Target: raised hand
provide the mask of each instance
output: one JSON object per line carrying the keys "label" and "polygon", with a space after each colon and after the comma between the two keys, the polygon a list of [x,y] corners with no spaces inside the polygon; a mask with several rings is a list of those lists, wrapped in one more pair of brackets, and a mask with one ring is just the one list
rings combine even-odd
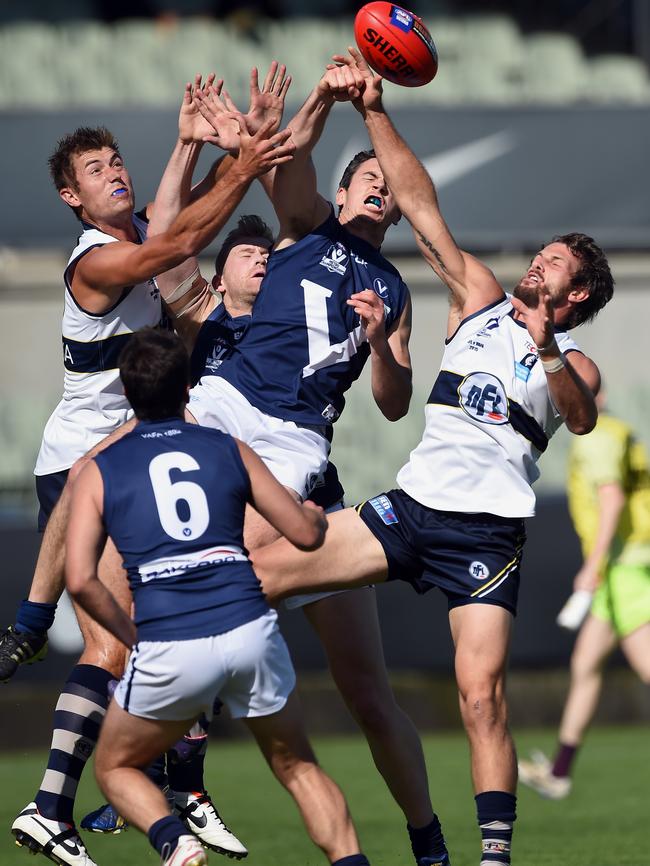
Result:
{"label": "raised hand", "polygon": [[[179,115],[179,138],[183,143],[204,142],[209,135],[214,135],[214,131],[208,122],[204,119],[199,110],[197,95],[214,86],[216,77],[215,73],[210,73],[203,86],[201,74],[195,74],[194,84],[186,83],[181,107]],[[223,84],[223,80],[219,80],[216,85],[216,89],[220,91]]]}
{"label": "raised hand", "polygon": [[363,82],[363,86],[358,97],[351,100],[353,104],[359,111],[380,107],[383,89],[383,78],[375,74],[361,54],[356,48],[349,46],[347,55],[334,55],[333,59],[338,66],[353,69]]}
{"label": "raised hand", "polygon": [[359,69],[352,63],[348,64],[344,63],[338,65],[330,64],[318,84],[317,89],[322,96],[330,96],[336,101],[350,101],[354,103],[359,100],[365,86],[365,81]]}
{"label": "raised hand", "polygon": [[212,85],[194,91],[194,100],[204,125],[204,135],[202,140],[210,143],[232,153],[236,153],[239,148],[240,113],[220,80],[216,85]]}
{"label": "raised hand", "polygon": [[385,323],[384,304],[380,297],[371,289],[367,289],[360,292],[352,294],[347,302],[359,316],[371,347],[377,339],[386,341]]}
{"label": "raised hand", "polygon": [[554,344],[554,316],[551,296],[542,285],[538,290],[538,302],[536,307],[530,307],[521,300],[515,297],[511,297],[511,303],[524,322],[532,340],[539,349],[551,348]]}
{"label": "raised hand", "polygon": [[280,128],[286,95],[292,79],[286,75],[286,66],[273,60],[263,82],[262,89],[259,88],[258,71],[256,67],[251,70],[250,83],[250,102],[246,120],[249,132],[254,133],[258,131],[265,122],[273,120],[275,125],[271,129],[273,133]]}
{"label": "raised hand", "polygon": [[272,168],[283,163],[290,161],[296,148],[294,143],[291,139],[291,130],[286,129],[271,135],[274,123],[273,119],[266,122],[258,131],[251,135],[247,129],[245,116],[239,116],[238,121],[240,130],[239,137],[239,152],[236,164],[246,177],[255,177],[264,174]]}

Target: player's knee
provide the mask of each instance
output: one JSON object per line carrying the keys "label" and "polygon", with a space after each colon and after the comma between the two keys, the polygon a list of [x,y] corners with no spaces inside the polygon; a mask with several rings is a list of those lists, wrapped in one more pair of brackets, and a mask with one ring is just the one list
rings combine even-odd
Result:
{"label": "player's knee", "polygon": [[499,682],[489,680],[482,683],[473,683],[465,688],[459,687],[461,713],[466,729],[476,731],[501,727],[506,724],[507,711],[504,693]]}
{"label": "player's knee", "polygon": [[364,731],[379,734],[391,725],[394,715],[398,708],[392,695],[386,696],[371,688],[358,688],[344,695],[346,701],[351,711]]}
{"label": "player's knee", "polygon": [[85,647],[80,663],[87,664],[102,668],[118,679],[123,675],[126,664],[126,648],[120,643],[113,639],[105,640],[91,633],[83,634]]}

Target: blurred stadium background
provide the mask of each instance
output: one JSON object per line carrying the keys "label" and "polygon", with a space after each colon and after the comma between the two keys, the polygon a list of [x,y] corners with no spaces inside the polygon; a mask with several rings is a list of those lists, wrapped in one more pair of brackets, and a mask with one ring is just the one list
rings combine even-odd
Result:
{"label": "blurred stadium background", "polygon": [[[650,142],[650,4],[645,0],[547,0],[542,4],[520,1],[418,0],[409,5],[426,19],[440,53],[440,73],[431,85],[417,90],[386,85],[387,101],[398,126],[438,182],[443,210],[459,242],[486,257],[506,287],[513,285],[535,250],[553,234],[573,230],[590,232],[609,253],[617,282],[616,299],[599,320],[579,333],[579,343],[602,365],[612,407],[649,439],[650,389],[646,358],[650,312],[650,175],[646,165]],[[303,100],[332,53],[350,44],[356,3],[341,0],[63,0],[2,0],[0,7],[0,127],[3,204],[0,214],[0,545],[3,575],[2,623],[8,623],[29,582],[37,548],[32,470],[44,422],[61,395],[60,324],[63,267],[78,231],[74,220],[61,204],[48,178],[46,160],[58,137],[79,125],[105,123],[116,133],[135,183],[140,206],[151,199],[175,137],[176,114],[185,79],[213,70],[225,78],[234,99],[245,106],[250,66],[265,69],[272,58],[286,63],[293,77],[287,115]],[[542,464],[539,516],[530,526],[510,685],[514,724],[555,724],[558,720],[572,638],[553,623],[579,561],[578,544],[569,526],[564,495],[565,435],[560,433]],[[416,254],[407,225],[391,233],[385,247],[413,289],[415,394],[409,416],[395,425],[383,421],[370,401],[367,381],[353,388],[346,413],[338,426],[334,454],[351,502],[393,485],[395,472],[420,436],[423,404],[438,366],[446,317],[446,293]],[[402,585],[379,589],[386,650],[400,700],[422,728],[458,727],[444,604],[432,595],[419,599]],[[51,698],[79,648],[70,613],[64,606],[56,624],[47,661],[21,673],[0,696],[0,717],[6,746],[44,744],[49,737]],[[311,726],[330,732],[350,728],[351,722],[329,686],[322,653],[299,613],[282,619],[302,680]],[[315,155],[323,192],[331,193],[349,156],[366,144],[362,123],[349,105],[337,106]],[[618,666],[606,688],[598,720],[628,723],[650,718],[650,697],[626,670]],[[239,211],[272,215],[261,194],[253,190]]]}

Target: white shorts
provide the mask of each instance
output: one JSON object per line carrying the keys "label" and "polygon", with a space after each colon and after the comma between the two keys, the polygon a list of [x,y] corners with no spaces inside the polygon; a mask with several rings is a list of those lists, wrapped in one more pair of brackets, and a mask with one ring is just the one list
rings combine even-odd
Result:
{"label": "white shorts", "polygon": [[[286,609],[291,610],[300,608],[328,597],[351,591],[352,590],[338,590],[301,594],[287,597],[284,601],[284,605]],[[326,513],[331,513],[345,508],[343,500],[326,509]]]}
{"label": "white shorts", "polygon": [[325,470],[330,448],[328,440],[313,429],[299,426],[293,422],[267,415],[251,405],[241,393],[221,377],[204,376],[190,392],[190,400],[187,409],[200,425],[218,429],[240,439],[253,449],[280,483],[294,490],[303,500],[311,488],[314,478]]}
{"label": "white shorts", "polygon": [[277,613],[271,610],[259,618],[222,634],[210,637],[179,641],[156,642],[144,641],[138,643],[131,654],[125,673],[115,690],[115,698],[120,707],[135,716],[157,720],[176,721],[193,719],[204,713],[210,720],[215,696],[228,706],[232,718],[249,718],[269,715],[282,709],[295,686],[296,678],[288,649],[277,624]]}

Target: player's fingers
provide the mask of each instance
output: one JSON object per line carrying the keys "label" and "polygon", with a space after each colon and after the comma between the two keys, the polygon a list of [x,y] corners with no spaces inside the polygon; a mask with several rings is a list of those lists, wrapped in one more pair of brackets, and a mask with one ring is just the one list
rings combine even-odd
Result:
{"label": "player's fingers", "polygon": [[341,65],[350,66],[353,64],[353,60],[349,56],[341,54],[336,54],[331,57],[336,63],[337,65]]}
{"label": "player's fingers", "polygon": [[349,61],[364,73],[366,72],[372,75],[369,65],[361,53],[353,46],[348,46],[348,51],[350,56]]}
{"label": "player's fingers", "polygon": [[251,95],[256,95],[260,92],[259,90],[259,86],[258,71],[257,67],[252,67],[250,75],[249,88]]}
{"label": "player's fingers", "polygon": [[186,82],[184,90],[183,99],[183,104],[188,105],[192,102],[192,86],[190,82]]}
{"label": "player's fingers", "polygon": [[279,92],[278,95],[283,101],[285,99],[289,88],[292,82],[292,78],[289,74],[284,80]]}
{"label": "player's fingers", "polygon": [[278,64],[277,60],[272,60],[267,71],[265,78],[263,83],[262,92],[270,92],[277,72]]}
{"label": "player's fingers", "polygon": [[286,65],[281,63],[278,67],[278,70],[276,78],[274,82],[274,91],[276,95],[281,91],[286,75]]}
{"label": "player's fingers", "polygon": [[241,116],[241,113],[237,107],[232,99],[230,94],[225,87],[222,90],[221,94],[224,103],[227,109]]}
{"label": "player's fingers", "polygon": [[216,78],[216,73],[212,72],[210,72],[207,77],[205,83],[203,87],[204,90],[212,86]]}
{"label": "player's fingers", "polygon": [[[275,148],[279,147],[289,141],[291,137],[291,129],[287,128],[272,136],[269,140],[270,144]],[[296,147],[292,140],[291,147]],[[273,126],[273,121],[270,121],[270,126]]]}

